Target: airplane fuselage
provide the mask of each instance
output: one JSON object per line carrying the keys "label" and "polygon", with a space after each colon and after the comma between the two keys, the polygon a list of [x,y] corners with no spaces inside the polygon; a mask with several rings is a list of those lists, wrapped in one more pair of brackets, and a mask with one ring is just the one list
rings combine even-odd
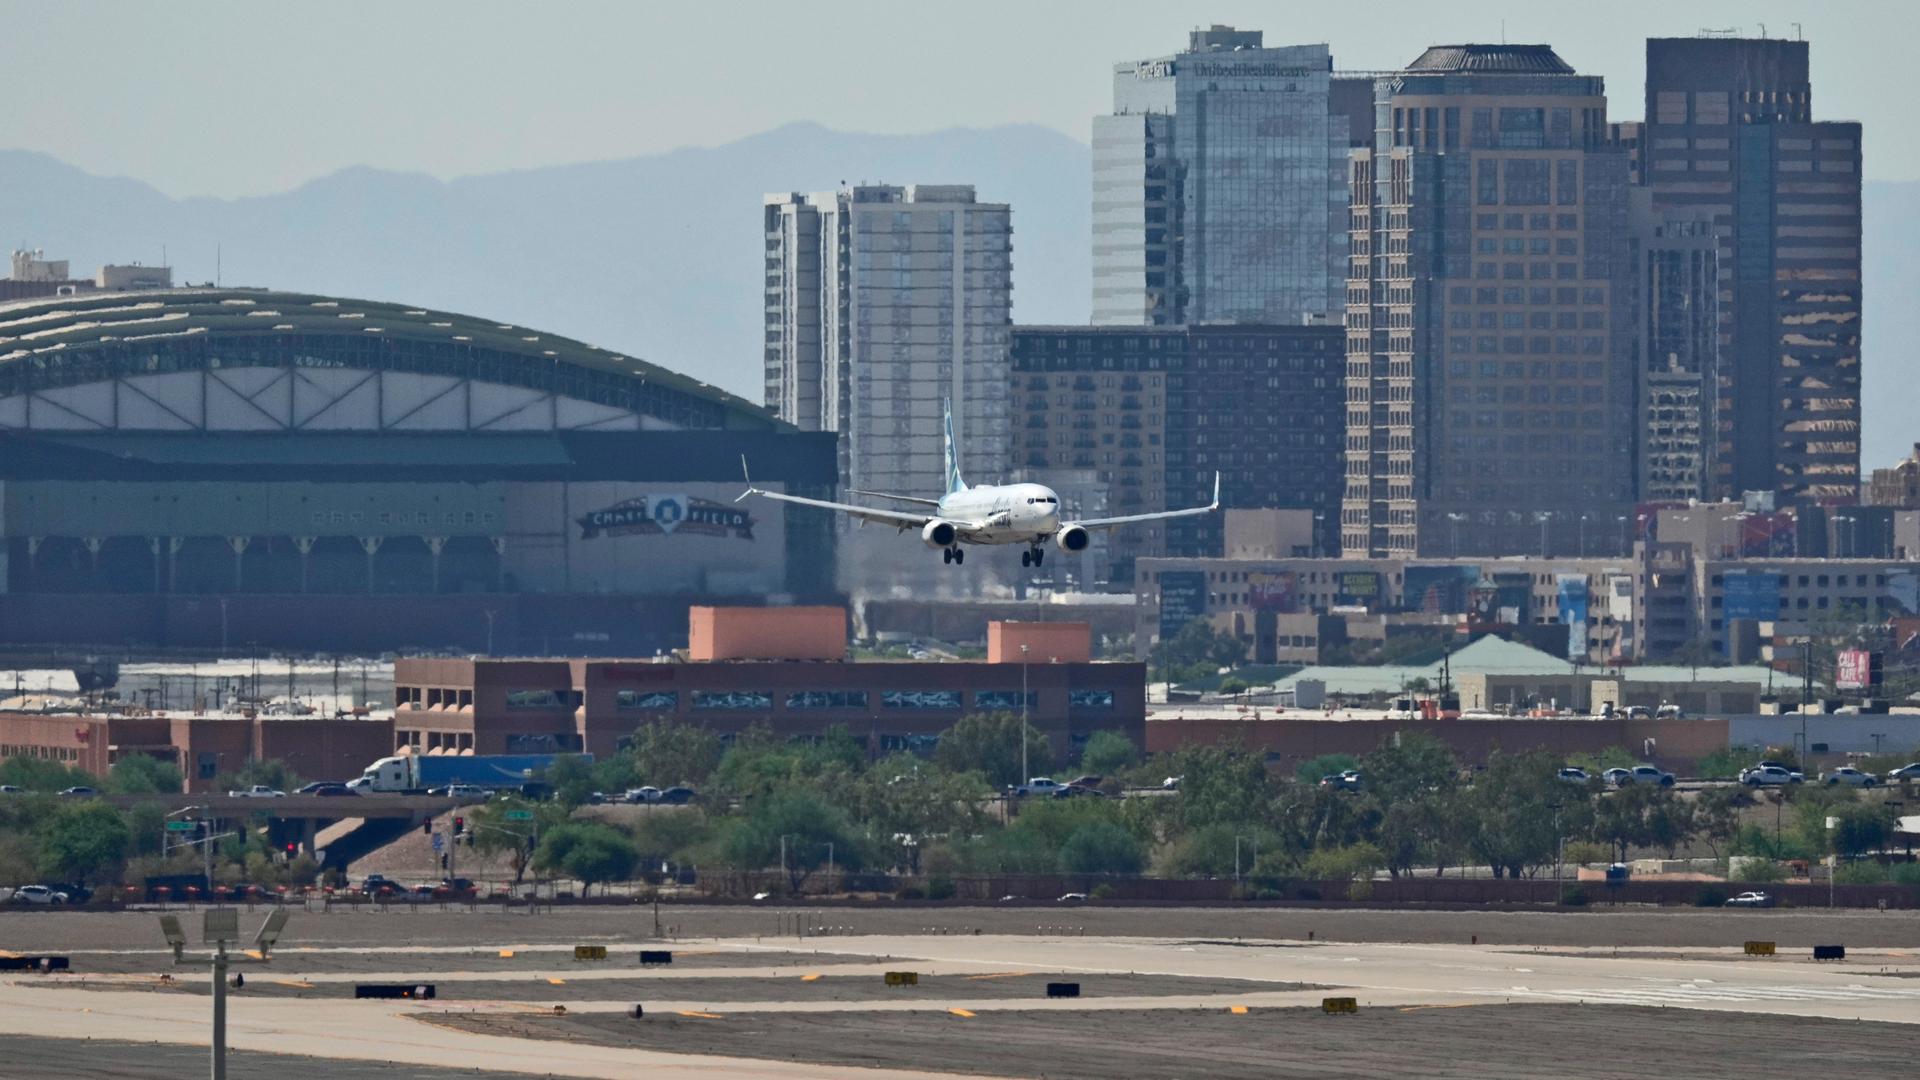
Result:
{"label": "airplane fuselage", "polygon": [[1046,485],[1023,483],[1006,485],[979,485],[972,488],[951,492],[939,499],[933,516],[956,524],[969,523],[973,527],[958,527],[955,534],[959,542],[979,545],[1040,544],[1053,536],[1060,528],[1060,504],[1056,493]]}

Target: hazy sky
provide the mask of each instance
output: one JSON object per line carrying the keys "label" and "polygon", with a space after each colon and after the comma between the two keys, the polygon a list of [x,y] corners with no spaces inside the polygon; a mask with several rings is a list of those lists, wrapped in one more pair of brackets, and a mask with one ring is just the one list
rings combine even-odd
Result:
{"label": "hazy sky", "polygon": [[96,173],[139,177],[174,195],[245,195],[278,191],[345,166],[369,165],[446,177],[716,144],[799,119],[849,130],[898,133],[1032,121],[1086,140],[1089,117],[1105,107],[1112,62],[1174,51],[1192,26],[1216,21],[1265,30],[1270,43],[1330,42],[1340,69],[1397,68],[1432,43],[1502,38],[1553,44],[1576,69],[1606,76],[1615,120],[1640,115],[1645,36],[1689,36],[1706,27],[1793,37],[1796,19],[1812,44],[1815,116],[1865,121],[1868,179],[1920,179],[1920,147],[1906,106],[1920,6],[1906,0],[1466,2],[1455,0],[1196,4],[1149,0],[978,0],[934,5],[903,0],[834,0],[830,3],[541,3],[468,0],[458,3],[115,3],[0,0],[0,64],[11,93],[0,115],[0,147],[40,150]]}

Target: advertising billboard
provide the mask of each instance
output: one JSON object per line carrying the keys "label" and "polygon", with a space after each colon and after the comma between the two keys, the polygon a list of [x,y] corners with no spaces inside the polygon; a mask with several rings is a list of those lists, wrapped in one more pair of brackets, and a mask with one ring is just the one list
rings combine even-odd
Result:
{"label": "advertising billboard", "polygon": [[1590,613],[1588,582],[1582,574],[1559,574],[1556,579],[1560,622],[1568,626],[1567,658],[1576,660],[1585,658],[1587,653],[1587,636]]}
{"label": "advertising billboard", "polygon": [[1159,574],[1160,598],[1159,637],[1162,642],[1171,640],[1192,620],[1206,617],[1208,606],[1208,579],[1205,571],[1164,571]]}
{"label": "advertising billboard", "polygon": [[1724,575],[1722,615],[1725,620],[1751,620],[1762,621],[1778,619],[1780,610],[1780,575],[1770,572],[1744,571]]}
{"label": "advertising billboard", "polygon": [[1478,567],[1452,565],[1430,566],[1411,565],[1406,568],[1404,576],[1403,605],[1406,610],[1428,613],[1457,614],[1468,611],[1469,592],[1479,578]]}
{"label": "advertising billboard", "polygon": [[1375,571],[1342,571],[1334,574],[1334,604],[1341,606],[1363,606],[1370,610],[1375,609],[1381,600],[1382,588],[1381,575]]}
{"label": "advertising billboard", "polygon": [[1836,654],[1836,665],[1835,688],[1843,690],[1865,690],[1873,685],[1873,655],[1868,649],[1844,649]]}
{"label": "advertising billboard", "polygon": [[1248,595],[1250,604],[1255,610],[1289,613],[1297,611],[1297,575],[1290,571],[1252,572],[1247,573]]}
{"label": "advertising billboard", "polygon": [[1737,558],[1794,557],[1797,549],[1797,527],[1794,515],[1784,512],[1743,514],[1739,516],[1740,536]]}

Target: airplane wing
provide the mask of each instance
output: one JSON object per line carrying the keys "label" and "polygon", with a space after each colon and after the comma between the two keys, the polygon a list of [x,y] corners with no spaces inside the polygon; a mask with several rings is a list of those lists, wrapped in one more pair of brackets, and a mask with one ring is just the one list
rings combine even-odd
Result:
{"label": "airplane wing", "polygon": [[938,500],[878,492],[867,491],[856,489],[849,489],[849,493],[892,500],[931,507],[937,507],[939,504]]}
{"label": "airplane wing", "polygon": [[1091,530],[1107,529],[1136,523],[1214,513],[1220,509],[1220,474],[1216,472],[1212,502],[1206,506],[1119,517],[1087,520],[1063,523],[1063,528],[1067,525],[1074,525]]}
{"label": "airplane wing", "polygon": [[[779,501],[844,513],[864,522],[891,525],[902,530],[920,528],[935,518],[933,514],[889,510],[809,498],[768,491],[751,486],[751,478],[747,476],[748,489],[734,500],[739,501],[752,494]],[[981,527],[981,523],[954,521],[953,525],[962,532]],[[746,463],[743,456],[743,475],[746,471]]]}

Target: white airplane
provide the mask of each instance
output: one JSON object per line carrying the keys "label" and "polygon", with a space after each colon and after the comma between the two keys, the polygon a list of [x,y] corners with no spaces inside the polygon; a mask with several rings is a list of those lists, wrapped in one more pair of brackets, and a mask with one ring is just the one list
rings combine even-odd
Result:
{"label": "white airplane", "polygon": [[[919,511],[899,511],[812,499],[753,488],[750,475],[746,475],[747,488],[735,502],[751,495],[845,513],[864,522],[896,526],[899,530],[918,529],[925,545],[943,550],[943,561],[950,564],[964,563],[965,552],[961,545],[1030,545],[1022,555],[1022,566],[1041,566],[1049,539],[1063,551],[1078,552],[1088,547],[1091,532],[1139,523],[1218,512],[1220,477],[1216,471],[1212,501],[1203,507],[1073,522],[1060,520],[1060,501],[1053,490],[1042,484],[978,485],[969,488],[962,478],[949,406],[945,416],[944,453],[947,492],[937,499],[854,490],[854,494],[890,499],[927,508]],[[742,456],[743,475],[748,469]]]}

